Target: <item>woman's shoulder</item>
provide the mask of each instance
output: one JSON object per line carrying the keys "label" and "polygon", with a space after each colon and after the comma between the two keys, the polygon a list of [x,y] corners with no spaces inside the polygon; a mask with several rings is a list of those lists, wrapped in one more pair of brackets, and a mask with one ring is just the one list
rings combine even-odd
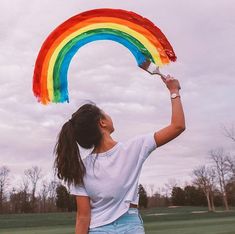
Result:
{"label": "woman's shoulder", "polygon": [[150,135],[147,133],[141,133],[130,137],[123,141],[122,142],[123,145],[130,145],[135,143],[139,144],[138,143],[146,138],[146,136]]}
{"label": "woman's shoulder", "polygon": [[145,147],[156,148],[157,146],[154,137],[154,132],[146,132],[148,133],[143,133],[136,135],[132,137],[131,137],[125,141],[122,142],[124,147],[127,148],[140,148]]}

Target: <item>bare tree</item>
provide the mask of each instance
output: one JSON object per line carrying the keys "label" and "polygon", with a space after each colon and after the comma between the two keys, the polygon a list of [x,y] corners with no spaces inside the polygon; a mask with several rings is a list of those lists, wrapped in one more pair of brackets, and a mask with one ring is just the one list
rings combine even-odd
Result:
{"label": "bare tree", "polygon": [[150,197],[152,197],[154,193],[154,189],[155,185],[153,184],[149,184],[150,193]]}
{"label": "bare tree", "polygon": [[235,143],[235,128],[233,124],[229,127],[227,127],[223,125],[223,131],[224,135],[230,139]]}
{"label": "bare tree", "polygon": [[51,211],[53,211],[57,209],[56,206],[56,189],[59,182],[58,182],[54,179],[53,179],[49,182],[48,189],[48,203],[49,201],[48,207],[49,205],[48,209]]}
{"label": "bare tree", "polygon": [[30,169],[28,169],[24,171],[25,176],[30,180],[32,188],[31,197],[32,209],[34,212],[35,208],[35,201],[36,199],[35,195],[37,187],[38,182],[41,178],[42,176],[41,172],[41,168],[37,167],[39,166],[34,166]]}
{"label": "bare tree", "polygon": [[16,189],[17,188],[13,187],[10,192],[10,207],[9,211],[12,213],[17,213],[18,211],[18,205],[20,201],[16,199],[15,193],[16,195]]}
{"label": "bare tree", "polygon": [[214,162],[215,166],[214,166],[219,184],[220,190],[222,194],[223,200],[224,205],[226,210],[230,210],[229,209],[227,198],[226,185],[228,181],[231,177],[231,171],[229,167],[229,163],[228,161],[229,157],[226,155],[225,154],[224,150],[222,147],[215,150],[211,150],[209,153],[210,155],[210,159]]}
{"label": "bare tree", "polygon": [[215,174],[213,169],[205,166],[201,166],[193,171],[194,177],[195,177],[193,183],[197,186],[202,189],[207,199],[208,206],[208,210],[211,211],[215,211],[215,208],[213,200],[214,182]]}
{"label": "bare tree", "polygon": [[30,183],[28,178],[24,175],[22,178],[20,183],[19,184],[19,188],[17,192],[15,190],[12,197],[13,200],[17,200],[19,205],[19,212],[21,212],[26,213],[31,211],[29,196],[30,196],[29,191],[29,183]]}
{"label": "bare tree", "polygon": [[9,174],[10,170],[6,166],[2,166],[1,168],[0,166],[0,213],[4,212],[3,211],[3,205],[4,201],[6,198],[5,194],[7,186],[9,185]]}
{"label": "bare tree", "polygon": [[43,212],[46,212],[46,205],[47,197],[49,193],[49,185],[47,181],[45,180],[43,180],[42,183],[42,187],[40,191],[40,196],[42,200],[42,208]]}
{"label": "bare tree", "polygon": [[19,187],[20,191],[25,191],[27,194],[29,190],[29,180],[25,175],[24,177],[23,175],[22,180]]}
{"label": "bare tree", "polygon": [[210,188],[210,196],[212,211],[215,211],[214,198],[214,192],[216,188],[216,173],[214,169],[215,168],[210,167],[206,169],[208,170],[207,171],[210,183],[209,190]]}
{"label": "bare tree", "polygon": [[232,175],[231,178],[232,181],[235,182],[235,159],[233,157],[229,156],[228,155],[227,160],[228,168],[230,171]]}
{"label": "bare tree", "polygon": [[166,190],[167,188],[170,192],[170,194],[173,188],[178,186],[178,183],[177,183],[175,178],[171,178],[167,180],[169,181],[166,183],[165,184]]}

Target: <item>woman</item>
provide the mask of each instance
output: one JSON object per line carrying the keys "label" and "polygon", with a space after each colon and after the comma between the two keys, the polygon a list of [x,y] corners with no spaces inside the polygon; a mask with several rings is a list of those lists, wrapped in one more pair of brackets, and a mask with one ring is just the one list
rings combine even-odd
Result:
{"label": "woman", "polygon": [[[82,106],[73,114],[71,119],[64,124],[59,135],[55,150],[56,157],[54,166],[57,172],[58,177],[68,183],[70,189],[70,193],[76,195],[77,212],[76,221],[76,234],[97,233],[123,233],[144,234],[144,230],[143,221],[138,209],[138,202],[139,198],[138,189],[138,180],[143,163],[152,151],[175,138],[185,130],[185,123],[183,109],[179,94],[180,86],[179,81],[168,75],[166,79],[162,79],[170,91],[171,97],[172,115],[170,124],[164,128],[158,131],[137,136],[125,142],[117,142],[110,136],[114,130],[113,122],[110,116],[94,104],[86,104]],[[93,150],[89,155],[82,159],[79,151],[78,144],[84,148]]]}

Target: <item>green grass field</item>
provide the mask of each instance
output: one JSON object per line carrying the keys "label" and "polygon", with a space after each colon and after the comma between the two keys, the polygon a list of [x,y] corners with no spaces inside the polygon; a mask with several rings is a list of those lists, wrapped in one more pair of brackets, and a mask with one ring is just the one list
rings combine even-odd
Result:
{"label": "green grass field", "polygon": [[[141,214],[145,225],[146,234],[235,234],[235,209],[233,209],[228,212],[223,212],[223,210],[219,210],[215,213],[207,213],[206,208],[198,207],[178,207],[174,208],[159,208],[155,209],[141,210]],[[75,218],[76,213],[51,213],[49,214],[34,214],[0,215],[0,234],[74,234]]]}

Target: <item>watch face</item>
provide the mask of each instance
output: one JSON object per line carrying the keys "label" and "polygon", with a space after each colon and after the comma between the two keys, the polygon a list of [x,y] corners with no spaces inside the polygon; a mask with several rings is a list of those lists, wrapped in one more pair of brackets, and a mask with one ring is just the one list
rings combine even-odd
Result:
{"label": "watch face", "polygon": [[177,95],[178,94],[174,93],[170,96],[173,98],[177,97]]}

